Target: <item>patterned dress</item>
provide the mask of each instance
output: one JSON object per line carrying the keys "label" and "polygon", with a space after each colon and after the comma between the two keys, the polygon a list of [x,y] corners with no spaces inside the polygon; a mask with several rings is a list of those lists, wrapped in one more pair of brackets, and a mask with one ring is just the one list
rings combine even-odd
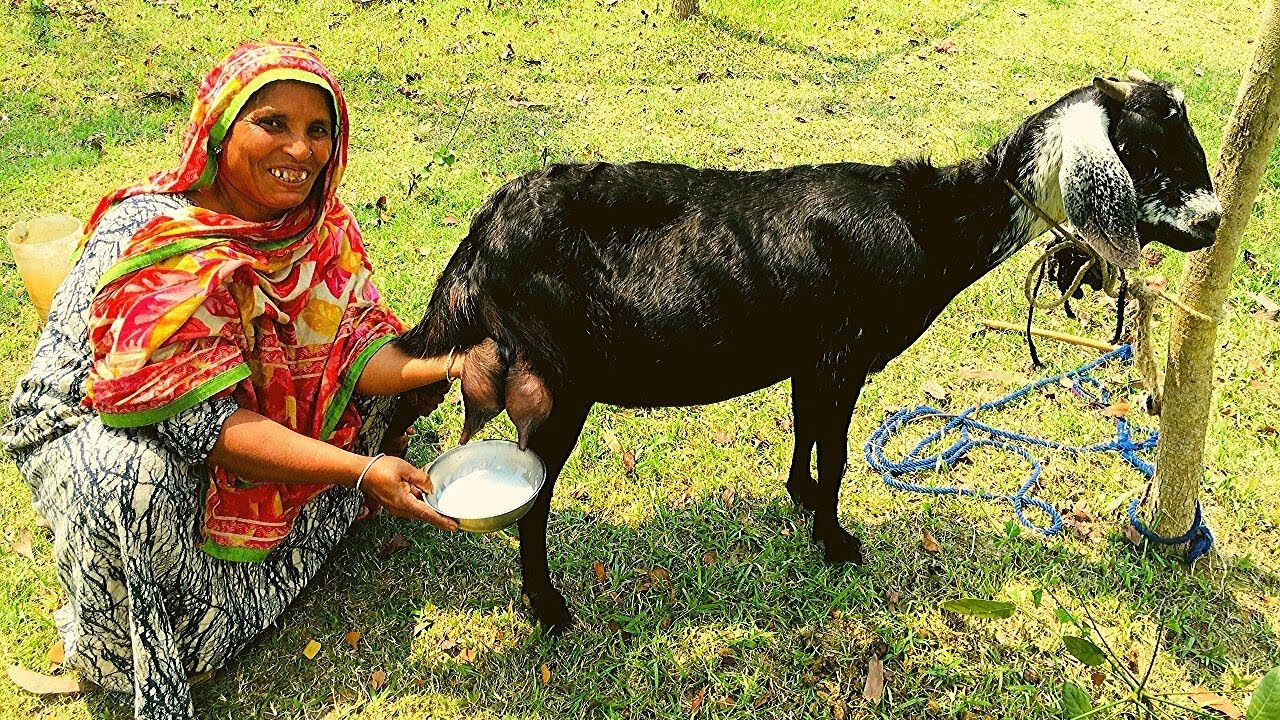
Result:
{"label": "patterned dress", "polygon": [[[66,652],[65,666],[107,690],[132,694],[136,718],[161,719],[193,717],[187,675],[219,667],[278,618],[316,573],[350,526],[360,507],[360,496],[350,488],[333,487],[306,505],[288,537],[261,562],[233,562],[216,559],[198,549],[205,492],[210,475],[206,460],[225,420],[238,407],[231,398],[214,398],[155,425],[124,430],[104,426],[96,413],[82,405],[92,357],[86,326],[90,302],[99,279],[114,262],[135,232],[151,218],[190,204],[181,195],[152,195],[124,199],[103,219],[80,260],[58,290],[30,370],[17,384],[11,403],[12,419],[0,433],[32,491],[34,507],[53,526],[55,563],[69,602],[54,615]],[[390,398],[358,397],[357,402],[365,420],[356,452],[367,452],[380,442],[390,410]]]}

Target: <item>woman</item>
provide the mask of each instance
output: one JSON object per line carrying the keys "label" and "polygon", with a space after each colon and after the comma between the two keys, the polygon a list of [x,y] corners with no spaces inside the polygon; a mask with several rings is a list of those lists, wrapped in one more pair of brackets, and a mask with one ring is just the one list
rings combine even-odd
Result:
{"label": "woman", "polygon": [[378,296],[357,223],[335,193],[346,162],[348,126],[344,100],[335,80],[310,50],[291,44],[242,45],[213,69],[201,84],[178,168],[104,197],[91,218],[82,256],[59,290],[29,373],[18,383],[3,436],[53,531],[55,560],[69,603],[55,615],[69,667],[108,690],[132,693],[138,718],[184,718],[192,715],[187,675],[219,667],[277,617],[314,575],[366,503],[452,531],[457,525],[421,501],[430,479],[406,461],[379,453],[394,396],[425,386],[437,405],[444,387],[462,372],[464,357],[412,358],[388,343],[403,327]]}

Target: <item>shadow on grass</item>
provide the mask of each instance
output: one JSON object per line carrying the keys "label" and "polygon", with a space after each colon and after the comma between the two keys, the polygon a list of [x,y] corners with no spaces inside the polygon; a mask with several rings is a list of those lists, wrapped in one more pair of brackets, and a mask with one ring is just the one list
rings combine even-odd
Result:
{"label": "shadow on grass", "polygon": [[[910,51],[919,44],[912,38],[897,46],[884,49],[865,56],[856,56],[840,53],[825,51],[815,47],[776,36],[763,30],[744,28],[723,17],[703,13],[699,17],[707,26],[736,40],[748,43],[756,43],[774,50],[811,58],[834,65],[847,67],[851,69],[850,82],[856,82],[888,61]],[[987,0],[976,7],[946,22],[940,32],[950,34],[975,18],[999,0]]]}
{"label": "shadow on grass", "polygon": [[[193,691],[201,717],[316,717],[335,707],[367,718],[510,713],[533,716],[687,717],[691,701],[703,687],[719,713],[746,710],[767,717],[829,712],[834,703],[860,704],[865,663],[874,647],[886,648],[892,700],[878,714],[910,718],[932,699],[949,712],[986,711],[1046,718],[1059,680],[1079,666],[1062,652],[1059,635],[1079,632],[1052,619],[1057,602],[1088,603],[1122,656],[1144,663],[1158,625],[1166,632],[1159,660],[1179,690],[1183,671],[1196,683],[1217,687],[1226,668],[1256,673],[1279,661],[1274,629],[1260,613],[1237,602],[1238,593],[1275,594],[1280,577],[1264,568],[1236,572],[1225,584],[1195,576],[1158,554],[1140,553],[1115,536],[1095,546],[983,530],[942,515],[947,508],[904,509],[859,529],[870,562],[864,569],[826,566],[809,543],[809,519],[797,517],[783,498],[738,498],[729,506],[719,498],[695,501],[682,508],[658,507],[652,517],[635,525],[607,524],[572,506],[553,513],[549,537],[552,571],[578,623],[561,638],[548,638],[531,624],[520,605],[518,556],[512,536],[443,535],[431,528],[385,518],[355,529],[321,574],[278,624],[229,666]],[[943,614],[938,601],[967,596],[1015,600],[1020,612],[1008,621],[984,621]],[[128,709],[95,692],[85,698],[93,717],[128,718]],[[927,527],[943,548],[938,554],[920,550],[920,530]],[[386,542],[400,532],[412,546],[385,556]],[[308,662],[300,652],[311,638],[323,643],[321,655]],[[372,691],[369,678],[376,671],[386,672],[385,686]],[[363,633],[354,650],[342,641],[350,629]],[[1033,606],[1029,592],[1046,587],[1042,608]]]}

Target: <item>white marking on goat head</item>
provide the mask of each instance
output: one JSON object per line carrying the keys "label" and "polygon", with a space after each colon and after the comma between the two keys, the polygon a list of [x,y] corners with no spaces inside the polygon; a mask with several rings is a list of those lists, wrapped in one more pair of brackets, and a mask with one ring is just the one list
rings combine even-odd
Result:
{"label": "white marking on goat head", "polygon": [[1093,249],[1106,260],[1121,267],[1133,268],[1139,265],[1140,251],[1137,229],[1138,211],[1134,183],[1112,144],[1109,135],[1109,120],[1105,109],[1097,102],[1083,101],[1065,106],[1058,119],[1063,140],[1059,181],[1065,214]]}

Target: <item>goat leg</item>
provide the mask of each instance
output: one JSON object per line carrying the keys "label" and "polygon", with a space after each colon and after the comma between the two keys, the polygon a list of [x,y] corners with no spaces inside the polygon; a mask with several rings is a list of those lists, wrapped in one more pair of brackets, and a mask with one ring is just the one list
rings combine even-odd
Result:
{"label": "goat leg", "polygon": [[826,394],[819,423],[817,449],[818,478],[813,529],[813,542],[823,546],[825,561],[834,564],[852,562],[859,565],[864,564],[860,540],[846,531],[839,523],[837,512],[840,485],[847,465],[848,445],[848,431],[853,409],[865,379],[865,372],[850,378],[846,368],[832,368],[834,391]]}
{"label": "goat leg", "polygon": [[576,443],[591,406],[590,401],[566,401],[562,398],[545,422],[536,428],[529,439],[530,447],[543,460],[547,473],[545,482],[534,505],[519,521],[520,554],[524,596],[532,615],[549,634],[560,634],[572,624],[572,616],[564,598],[551,581],[547,561],[546,531],[552,495],[557,478]]}
{"label": "goat leg", "polygon": [[816,437],[816,425],[819,413],[818,398],[815,393],[816,383],[811,374],[795,375],[792,380],[792,396],[794,447],[786,488],[796,509],[814,511],[817,506],[817,484],[812,475],[810,468]]}

